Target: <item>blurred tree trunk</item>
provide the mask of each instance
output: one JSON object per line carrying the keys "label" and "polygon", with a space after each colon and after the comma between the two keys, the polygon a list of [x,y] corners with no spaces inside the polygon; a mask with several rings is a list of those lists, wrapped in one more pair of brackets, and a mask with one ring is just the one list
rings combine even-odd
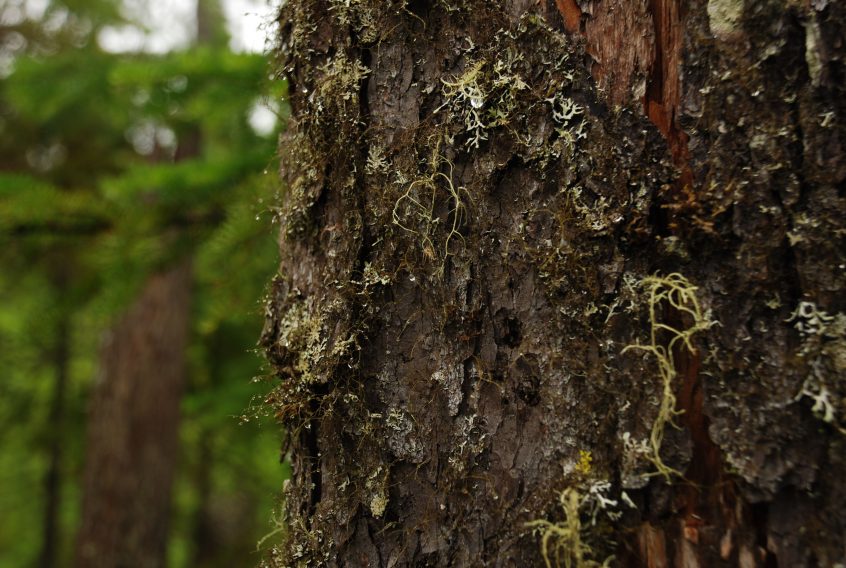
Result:
{"label": "blurred tree trunk", "polygon": [[171,490],[178,453],[180,401],[185,384],[185,355],[188,339],[191,304],[191,262],[186,260],[161,273],[152,276],[135,302],[109,333],[102,350],[100,377],[92,395],[87,441],[86,466],[83,487],[82,521],[77,546],[77,566],[120,566],[155,567],[164,566],[171,505]]}
{"label": "blurred tree trunk", "polygon": [[[190,255],[160,272],[152,275],[133,304],[108,333],[100,355],[100,377],[92,392],[88,419],[81,528],[77,538],[77,566],[162,567],[166,561],[171,509],[171,494],[179,453],[179,429],[180,407],[187,380],[186,358],[191,324],[192,261]],[[173,158],[176,162],[196,158],[202,152],[202,133],[196,125],[188,125],[182,132]],[[155,147],[150,161],[166,159],[163,149]]]}
{"label": "blurred tree trunk", "polygon": [[281,381],[268,400],[289,430],[294,474],[286,491],[289,541],[270,556],[269,564],[305,566],[543,566],[542,533],[547,532],[547,558],[552,565],[597,566],[610,556],[629,566],[832,566],[846,561],[846,383],[846,154],[846,6],[841,2],[620,0],[341,2],[291,0],[282,9],[280,69],[288,78],[293,121],[283,144],[286,183],[279,273],[269,302],[263,342]]}
{"label": "blurred tree trunk", "polygon": [[[64,446],[65,410],[70,353],[69,348],[70,336],[69,321],[70,315],[63,309],[57,326],[55,343],[50,357],[55,375],[53,390],[48,419],[49,439],[48,467],[45,477],[45,505],[43,521],[42,546],[40,554],[39,565],[44,568],[55,566],[61,543],[59,511],[62,499],[62,472],[64,459],[63,444]],[[60,298],[66,287],[59,282],[54,286]]]}
{"label": "blurred tree trunk", "polygon": [[[191,306],[192,262],[189,256],[163,272],[153,275],[132,307],[111,332],[101,357],[102,380],[95,390],[90,414],[82,525],[77,546],[77,565],[82,566],[160,567],[165,565],[171,507],[171,491],[178,458],[180,405],[186,385],[186,354],[191,326]],[[196,44],[219,47],[228,41],[225,24],[218,0],[197,0],[195,7]],[[187,124],[178,134],[178,144],[172,159],[177,162],[198,158],[203,152],[203,132],[198,124]],[[155,148],[151,159],[162,159],[160,148]]]}

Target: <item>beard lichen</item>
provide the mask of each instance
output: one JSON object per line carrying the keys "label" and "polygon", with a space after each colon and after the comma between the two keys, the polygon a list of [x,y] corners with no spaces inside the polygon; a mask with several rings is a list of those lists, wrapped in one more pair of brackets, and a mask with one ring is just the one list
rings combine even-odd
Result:
{"label": "beard lichen", "polygon": [[535,520],[527,523],[527,528],[537,531],[540,536],[541,554],[547,568],[605,568],[612,565],[615,556],[602,554],[600,550],[611,549],[614,543],[602,538],[599,524],[618,521],[623,513],[623,504],[626,508],[635,509],[634,504],[625,492],[621,491],[618,498],[611,498],[612,484],[604,480],[590,480],[583,470],[586,454],[583,450],[580,454],[580,462],[576,465],[577,481],[559,492],[559,505],[564,518],[555,522],[544,519]]}
{"label": "beard lichen", "polygon": [[[698,288],[680,273],[673,273],[666,276],[656,275],[643,278],[640,283],[641,287],[647,291],[648,296],[647,300],[650,330],[649,343],[645,344],[635,343],[624,348],[623,353],[636,350],[652,355],[655,359],[661,388],[658,412],[652,425],[649,440],[650,453],[646,456],[657,469],[652,475],[662,475],[668,482],[673,475],[682,476],[680,472],[668,466],[661,457],[661,451],[666,425],[674,425],[673,418],[681,412],[676,409],[675,387],[678,373],[675,358],[676,349],[686,349],[694,355],[697,351],[692,341],[695,334],[709,330],[717,322],[710,320],[710,314],[702,309],[696,294]],[[674,311],[682,320],[689,323],[688,327],[680,329],[659,321],[658,308],[663,305]]]}
{"label": "beard lichen", "polygon": [[[419,239],[422,252],[428,260],[441,260],[436,274],[443,275],[446,260],[452,253],[452,243],[456,240],[464,242],[460,230],[466,219],[468,194],[466,188],[460,186],[456,187],[454,181],[454,166],[452,162],[440,155],[437,144],[432,153],[429,174],[409,182],[393,207],[392,216],[393,223],[401,229]],[[444,224],[442,217],[437,214],[439,196],[444,191],[448,202],[446,226],[446,235],[441,246],[436,244],[438,227]]]}

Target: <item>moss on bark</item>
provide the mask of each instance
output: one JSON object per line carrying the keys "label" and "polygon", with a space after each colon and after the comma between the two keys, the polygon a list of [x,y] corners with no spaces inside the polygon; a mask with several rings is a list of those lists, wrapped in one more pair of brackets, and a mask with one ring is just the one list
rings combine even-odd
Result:
{"label": "moss on bark", "polygon": [[[526,524],[540,518],[561,521],[558,496],[568,486],[581,494],[600,483],[607,499],[630,500],[595,536],[598,559],[615,553],[620,563],[636,565],[668,558],[709,566],[751,558],[793,566],[842,562],[846,496],[842,479],[846,385],[842,382],[845,242],[843,36],[846,14],[837,3],[816,2],[809,7],[773,0],[735,5],[685,4],[674,31],[680,39],[679,105],[669,123],[653,124],[657,113],[636,107],[643,77],[628,72],[612,90],[630,89],[622,107],[596,88],[595,40],[569,35],[553,3],[325,1],[295,0],[283,7],[281,69],[289,80],[293,120],[287,136],[281,271],[271,294],[263,343],[281,382],[268,400],[290,431],[294,476],[286,492],[290,542],[268,561],[280,565],[529,565],[542,561],[538,540]],[[720,326],[699,326],[690,345],[673,344],[672,332],[704,323],[663,302],[655,345],[669,345],[679,429],[667,427],[658,448],[648,442],[662,416],[665,383],[655,381],[654,361],[624,348],[649,339],[657,306],[636,283],[656,273],[681,273],[697,288],[696,299]],[[649,477],[656,462],[683,474],[682,478]],[[667,29],[655,29],[648,49],[665,50]],[[583,1],[580,18],[599,18]],[[590,477],[580,465],[587,451],[591,457]]]}

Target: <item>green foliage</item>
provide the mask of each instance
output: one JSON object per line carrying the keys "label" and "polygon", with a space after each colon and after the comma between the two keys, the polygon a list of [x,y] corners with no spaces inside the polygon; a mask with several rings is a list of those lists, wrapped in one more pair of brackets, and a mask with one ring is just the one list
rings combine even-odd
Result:
{"label": "green foliage", "polygon": [[103,226],[107,219],[108,212],[104,205],[89,192],[63,192],[49,183],[27,175],[15,173],[9,174],[0,173],[0,235],[10,235],[31,232],[57,233],[71,231],[93,231]]}
{"label": "green foliage", "polygon": [[[172,565],[228,566],[257,563],[256,542],[272,528],[269,517],[286,470],[278,465],[278,434],[267,428],[259,433],[247,407],[264,389],[251,378],[262,375],[261,358],[252,352],[262,324],[260,299],[277,263],[273,228],[276,182],[275,133],[257,133],[249,123],[250,112],[263,100],[281,98],[280,86],[268,87],[266,63],[262,56],[233,53],[221,47],[224,33],[214,1],[206,6],[212,37],[207,46],[164,55],[140,54],[118,55],[101,51],[94,40],[98,29],[121,21],[117,4],[109,0],[50,2],[45,18],[64,13],[65,28],[52,29],[43,22],[28,22],[24,48],[8,51],[0,41],[0,55],[14,58],[9,72],[0,81],[0,363],[6,371],[0,386],[0,425],[3,429],[0,472],[0,566],[34,565],[40,549],[50,443],[59,435],[63,447],[60,564],[69,564],[78,523],[86,399],[96,374],[99,339],[112,320],[129,303],[151,273],[186,255],[193,256],[196,283],[192,340],[189,350],[190,384],[183,401],[182,453],[175,493],[170,552]],[[54,355],[65,328],[70,341],[63,423],[50,424],[49,407],[55,393],[57,366]],[[205,522],[212,529],[204,542],[196,535]],[[215,558],[203,558],[197,553],[214,544]]]}

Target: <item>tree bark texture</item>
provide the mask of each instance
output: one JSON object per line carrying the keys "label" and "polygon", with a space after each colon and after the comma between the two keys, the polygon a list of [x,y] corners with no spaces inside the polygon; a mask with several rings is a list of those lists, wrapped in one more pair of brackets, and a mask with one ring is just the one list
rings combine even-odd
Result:
{"label": "tree bark texture", "polygon": [[134,303],[110,331],[102,348],[100,378],[93,391],[88,427],[81,527],[77,544],[77,566],[160,567],[165,565],[171,498],[171,488],[178,454],[180,402],[185,383],[185,352],[188,340],[191,305],[191,264],[187,259],[151,277]]}
{"label": "tree bark texture", "polygon": [[269,299],[263,343],[281,382],[267,399],[289,430],[293,476],[286,489],[289,541],[269,558],[269,564],[304,566],[598,566],[604,562],[624,566],[832,566],[846,561],[846,382],[846,193],[846,51],[846,6],[827,0],[636,0],[398,2],[290,0],[281,11],[280,71],[288,78],[292,120],[283,147],[282,265]]}

